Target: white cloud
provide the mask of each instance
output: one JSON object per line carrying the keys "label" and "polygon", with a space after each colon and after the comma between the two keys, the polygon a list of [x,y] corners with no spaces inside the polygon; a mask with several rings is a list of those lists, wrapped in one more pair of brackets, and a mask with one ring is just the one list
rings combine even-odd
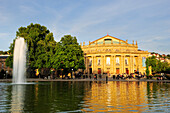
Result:
{"label": "white cloud", "polygon": [[167,37],[155,36],[156,37],[151,37],[144,40],[141,40],[145,43],[151,43],[157,41],[155,42],[160,41],[166,39],[167,39]]}
{"label": "white cloud", "polygon": [[[75,18],[75,20],[72,26],[69,31],[70,32],[72,33],[79,32],[83,31],[84,29],[89,27],[90,26],[99,25],[97,24],[103,23],[107,21],[113,20],[113,24],[114,23],[114,19],[118,17],[121,18],[121,14],[123,19],[124,18],[123,15],[129,12],[134,11],[138,9],[139,9],[143,8],[148,7],[154,4],[158,4],[160,2],[149,3],[145,4],[138,2],[131,0],[133,1],[128,1],[126,4],[124,1],[120,1],[116,3],[113,2],[111,3],[99,6],[95,6],[87,8],[88,9],[84,12],[80,12],[82,13],[78,16],[80,17]],[[129,22],[134,22],[134,20],[129,20]]]}
{"label": "white cloud", "polygon": [[30,6],[24,5],[20,5],[19,8],[20,8],[20,12],[24,14],[24,15],[28,14],[31,15],[38,14],[40,12],[34,8]]}
{"label": "white cloud", "polygon": [[4,25],[8,23],[11,19],[11,17],[10,13],[8,13],[6,12],[4,7],[0,7],[0,25]]}
{"label": "white cloud", "polygon": [[4,39],[9,36],[9,33],[0,33],[0,39]]}

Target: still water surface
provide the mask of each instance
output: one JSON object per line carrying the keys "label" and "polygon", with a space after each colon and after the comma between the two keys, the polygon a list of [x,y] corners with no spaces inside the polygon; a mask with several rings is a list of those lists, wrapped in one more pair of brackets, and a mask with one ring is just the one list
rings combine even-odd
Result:
{"label": "still water surface", "polygon": [[81,82],[71,81],[63,82],[65,81],[57,82],[36,82],[36,84],[19,85],[15,85],[10,83],[0,83],[0,112],[37,112],[41,113],[56,112],[127,112],[170,112],[170,83],[156,82],[132,82],[110,81],[107,83],[103,81],[93,82]]}

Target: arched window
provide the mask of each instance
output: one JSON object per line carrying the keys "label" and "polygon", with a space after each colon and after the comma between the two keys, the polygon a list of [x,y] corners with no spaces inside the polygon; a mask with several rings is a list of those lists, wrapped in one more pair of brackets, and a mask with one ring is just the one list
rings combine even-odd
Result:
{"label": "arched window", "polygon": [[101,58],[98,58],[98,64],[100,67],[101,63]]}
{"label": "arched window", "polygon": [[107,44],[111,44],[112,39],[104,39],[106,45]]}
{"label": "arched window", "polygon": [[92,66],[92,59],[90,57],[89,62],[89,66]]}
{"label": "arched window", "polygon": [[128,58],[125,58],[125,64],[127,67],[128,63]]}

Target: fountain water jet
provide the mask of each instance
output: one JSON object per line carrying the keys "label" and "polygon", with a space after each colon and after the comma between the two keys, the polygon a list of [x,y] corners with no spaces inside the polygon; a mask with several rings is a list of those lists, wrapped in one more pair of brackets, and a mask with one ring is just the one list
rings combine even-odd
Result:
{"label": "fountain water jet", "polygon": [[12,78],[13,83],[18,84],[22,84],[26,82],[26,76],[25,78],[26,70],[26,58],[27,44],[25,42],[24,38],[18,37],[15,41],[14,51],[13,62],[13,80]]}

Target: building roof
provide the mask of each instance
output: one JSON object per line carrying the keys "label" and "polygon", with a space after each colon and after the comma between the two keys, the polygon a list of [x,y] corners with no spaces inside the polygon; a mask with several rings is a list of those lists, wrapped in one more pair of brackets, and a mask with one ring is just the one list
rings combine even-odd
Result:
{"label": "building roof", "polygon": [[103,40],[111,40],[113,44],[114,43],[118,43],[127,44],[127,41],[122,40],[112,36],[108,35],[105,36],[100,38],[94,41],[90,42],[90,44],[101,43],[99,42],[103,43]]}

